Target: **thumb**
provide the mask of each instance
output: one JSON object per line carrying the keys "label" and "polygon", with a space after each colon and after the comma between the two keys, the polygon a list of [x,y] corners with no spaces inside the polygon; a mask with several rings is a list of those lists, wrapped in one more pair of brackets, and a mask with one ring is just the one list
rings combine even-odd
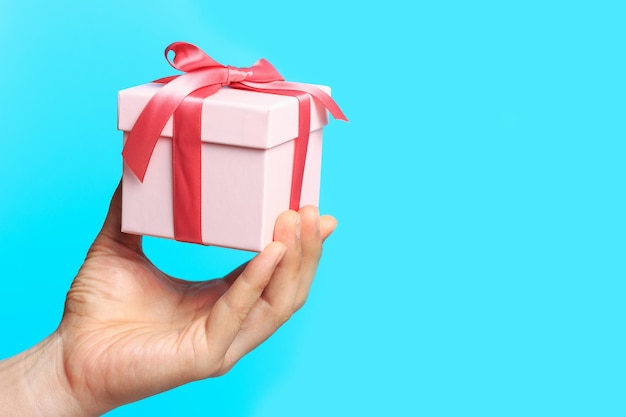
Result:
{"label": "thumb", "polygon": [[92,249],[103,245],[110,250],[120,245],[137,252],[142,253],[141,245],[142,237],[138,235],[128,234],[121,231],[122,188],[121,180],[113,195],[109,206],[109,210],[101,230],[93,244]]}

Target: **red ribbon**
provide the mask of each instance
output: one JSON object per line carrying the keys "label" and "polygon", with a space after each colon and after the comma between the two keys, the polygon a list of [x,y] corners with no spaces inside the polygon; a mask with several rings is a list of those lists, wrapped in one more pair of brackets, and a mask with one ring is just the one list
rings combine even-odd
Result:
{"label": "red ribbon", "polygon": [[[173,114],[173,190],[174,212],[174,236],[176,240],[202,244],[201,211],[201,114],[203,99],[217,92],[222,86],[267,93],[292,96],[298,99],[299,110],[298,134],[295,145],[291,191],[289,209],[299,210],[301,192],[310,128],[310,96],[322,103],[334,118],[347,121],[346,117],[332,98],[322,90],[314,86],[286,81],[268,61],[262,59],[249,68],[239,68],[223,65],[215,61],[194,45],[182,42],[174,42],[165,49],[165,57],[170,65],[185,74],[158,79],[154,82],[165,84],[151,99],[143,110],[129,134],[122,155],[127,165],[142,183],[150,160],[162,130],[169,119]],[[173,63],[168,56],[170,51],[174,52]]]}

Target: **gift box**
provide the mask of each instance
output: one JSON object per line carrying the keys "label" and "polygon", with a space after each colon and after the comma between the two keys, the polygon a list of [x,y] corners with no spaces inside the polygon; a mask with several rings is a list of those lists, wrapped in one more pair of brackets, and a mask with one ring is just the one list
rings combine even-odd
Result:
{"label": "gift box", "polygon": [[[147,146],[142,157],[148,165],[141,170],[129,167],[130,158],[126,155],[123,169],[122,232],[154,236],[210,245],[260,252],[272,239],[275,220],[286,209],[319,204],[322,144],[322,128],[328,123],[327,106],[311,95],[294,94],[293,88],[319,90],[329,95],[329,87],[293,84],[284,96],[273,87],[283,85],[269,83],[268,91],[258,90],[259,84],[252,83],[246,88],[230,88],[252,71],[234,69],[226,67],[226,81],[212,86],[211,91],[188,96],[181,102],[196,101],[197,119],[192,121],[193,113],[160,115],[166,121],[151,146]],[[121,90],[118,96],[118,128],[123,131],[125,145],[143,117],[142,126],[148,126],[154,131],[154,116],[141,116],[165,87],[174,90],[178,87],[168,85],[172,78]],[[303,127],[303,108],[308,124]]]}

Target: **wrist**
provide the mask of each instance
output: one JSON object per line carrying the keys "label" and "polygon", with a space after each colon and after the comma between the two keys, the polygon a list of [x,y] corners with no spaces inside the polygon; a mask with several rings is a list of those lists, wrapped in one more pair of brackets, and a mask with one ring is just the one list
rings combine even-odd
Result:
{"label": "wrist", "polygon": [[56,332],[35,346],[13,357],[0,362],[0,405],[0,417],[10,416],[49,417],[83,417],[87,416],[81,408],[78,402],[72,394],[64,369],[62,341]]}

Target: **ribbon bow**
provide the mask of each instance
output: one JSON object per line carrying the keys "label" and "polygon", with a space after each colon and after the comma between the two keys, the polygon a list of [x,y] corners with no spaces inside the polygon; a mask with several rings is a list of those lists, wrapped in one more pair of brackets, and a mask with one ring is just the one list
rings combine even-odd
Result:
{"label": "ribbon bow", "polygon": [[[183,42],[174,42],[165,49],[165,58],[171,66],[185,74],[162,78],[153,82],[164,84],[143,109],[127,138],[122,154],[127,165],[139,180],[143,182],[152,154],[162,131],[170,117],[174,115],[173,153],[174,175],[174,205],[175,239],[201,244],[201,216],[200,203],[201,199],[200,180],[201,119],[202,100],[218,91],[223,86],[274,94],[292,96],[298,99],[299,105],[298,136],[295,143],[293,173],[290,202],[290,208],[295,210],[299,208],[302,183],[310,129],[310,96],[322,103],[335,119],[348,120],[331,97],[321,89],[311,85],[284,81],[280,73],[265,59],[260,60],[250,67],[239,68],[220,64],[194,45]],[[174,51],[174,59],[170,60],[169,53]]]}

